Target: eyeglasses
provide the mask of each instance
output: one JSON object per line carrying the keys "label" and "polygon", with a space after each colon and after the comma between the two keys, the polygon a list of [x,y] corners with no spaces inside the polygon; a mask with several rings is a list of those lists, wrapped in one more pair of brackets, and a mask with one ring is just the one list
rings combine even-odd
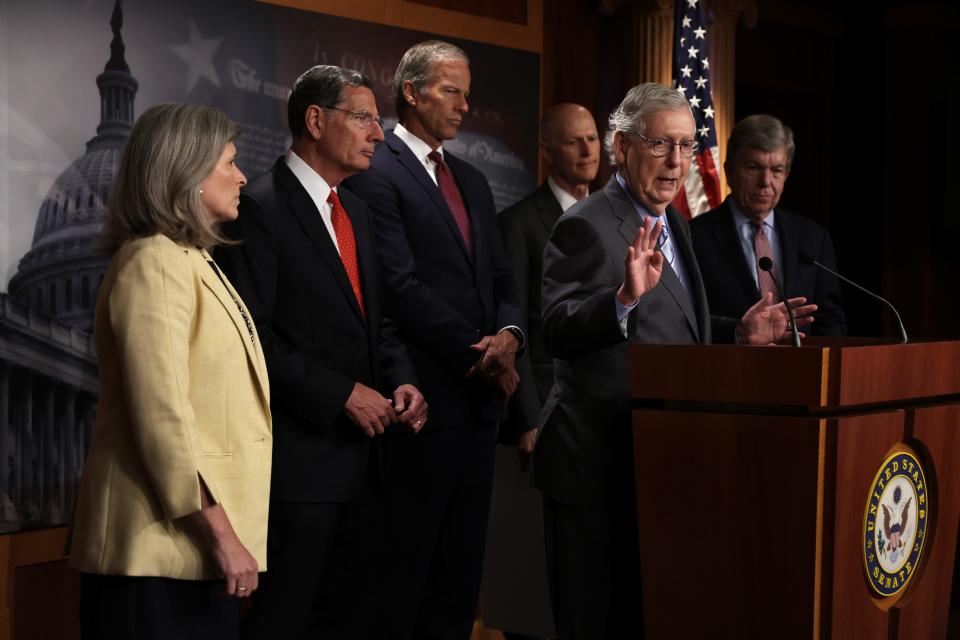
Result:
{"label": "eyeglasses", "polygon": [[341,108],[332,106],[328,106],[323,108],[338,111],[346,113],[359,123],[362,128],[368,129],[374,121],[382,130],[384,122],[381,117],[372,115],[372,114],[366,111],[359,111]]}
{"label": "eyeglasses", "polygon": [[676,142],[670,140],[658,139],[651,139],[639,133],[630,134],[635,135],[650,143],[654,156],[661,157],[672,153],[674,146],[679,147],[680,155],[686,158],[692,158],[698,150],[700,146],[699,142],[692,140],[687,140]]}

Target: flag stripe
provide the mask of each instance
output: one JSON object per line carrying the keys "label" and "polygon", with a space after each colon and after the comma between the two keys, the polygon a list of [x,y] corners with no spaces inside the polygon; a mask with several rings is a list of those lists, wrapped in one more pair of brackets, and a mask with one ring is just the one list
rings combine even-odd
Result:
{"label": "flag stripe", "polygon": [[719,157],[715,123],[717,118],[713,108],[710,73],[709,48],[707,41],[702,0],[676,0],[673,59],[673,86],[687,99],[694,117],[696,129],[696,137],[700,147],[684,185],[674,202],[675,206],[689,218],[720,205],[720,181],[716,163]]}

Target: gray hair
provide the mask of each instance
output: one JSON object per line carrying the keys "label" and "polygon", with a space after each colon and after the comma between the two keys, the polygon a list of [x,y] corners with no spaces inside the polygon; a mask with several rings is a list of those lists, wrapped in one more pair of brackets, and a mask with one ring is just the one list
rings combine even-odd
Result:
{"label": "gray hair", "polygon": [[104,226],[97,248],[110,255],[128,240],[161,233],[175,242],[204,248],[229,242],[208,219],[200,195],[200,185],[213,170],[227,145],[239,136],[238,128],[221,111],[212,107],[191,104],[161,103],[146,110],[136,121],[124,148],[115,181],[108,202]]}
{"label": "gray hair", "polygon": [[684,96],[676,90],[658,83],[644,83],[630,89],[618,107],[610,115],[608,121],[608,129],[605,135],[604,144],[611,164],[616,165],[614,146],[615,135],[618,131],[626,133],[643,134],[646,127],[645,118],[657,112],[684,110],[691,113],[689,104]]}
{"label": "gray hair", "polygon": [[403,93],[403,84],[409,80],[422,96],[431,78],[435,64],[442,61],[454,61],[463,62],[469,65],[469,59],[466,53],[458,47],[450,43],[438,40],[429,40],[414,45],[405,52],[396,70],[393,85],[395,107],[398,119],[406,105]]}
{"label": "gray hair", "polygon": [[755,148],[767,152],[774,151],[785,146],[787,158],[787,170],[792,166],[795,152],[794,136],[792,130],[775,117],[767,114],[755,114],[740,120],[734,127],[728,139],[726,157],[731,160],[735,160],[737,151],[741,148]]}
{"label": "gray hair", "polygon": [[312,105],[329,108],[335,106],[342,101],[342,94],[344,87],[365,87],[372,90],[373,86],[369,78],[357,71],[332,65],[315,65],[299,76],[289,97],[287,107],[289,128],[294,139],[302,135],[306,132],[305,120],[307,109]]}

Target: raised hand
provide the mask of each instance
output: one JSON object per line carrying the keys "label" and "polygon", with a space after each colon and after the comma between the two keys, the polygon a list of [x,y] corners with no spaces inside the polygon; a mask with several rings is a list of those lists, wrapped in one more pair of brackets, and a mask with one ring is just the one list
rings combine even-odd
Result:
{"label": "raised hand", "polygon": [[658,241],[663,225],[662,221],[652,216],[647,216],[642,227],[638,230],[634,240],[629,247],[624,261],[625,265],[625,275],[624,280],[617,293],[617,300],[623,305],[628,307],[633,305],[645,293],[657,285],[661,276],[664,256],[657,248]]}

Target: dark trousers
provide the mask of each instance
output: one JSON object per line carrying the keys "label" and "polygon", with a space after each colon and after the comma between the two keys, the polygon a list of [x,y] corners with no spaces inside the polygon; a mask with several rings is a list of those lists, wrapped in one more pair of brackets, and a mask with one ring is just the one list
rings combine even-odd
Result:
{"label": "dark trousers", "polygon": [[234,640],[239,637],[240,599],[224,596],[224,580],[196,581],[151,577],[108,576],[83,573],[81,578],[80,622],[82,640],[167,640],[174,638],[189,640]]}
{"label": "dark trousers", "polygon": [[375,596],[377,580],[374,554],[382,543],[379,496],[368,490],[364,495],[348,503],[271,503],[269,516],[267,572],[261,576],[259,589],[253,594],[251,610],[243,620],[243,637],[248,640],[273,639],[296,640],[302,638],[361,640],[372,637],[369,625],[376,606]]}
{"label": "dark trousers", "polygon": [[386,438],[383,443],[384,497],[386,528],[383,585],[385,594],[378,619],[378,639],[465,640],[470,636],[477,606],[492,485],[497,428],[490,426],[431,431],[414,435],[404,434]]}
{"label": "dark trousers", "polygon": [[606,509],[591,509],[569,505],[544,497],[545,535],[548,575],[558,640],[597,640],[610,639],[625,640],[643,637],[643,624],[636,512],[636,507],[629,499],[619,500]]}

